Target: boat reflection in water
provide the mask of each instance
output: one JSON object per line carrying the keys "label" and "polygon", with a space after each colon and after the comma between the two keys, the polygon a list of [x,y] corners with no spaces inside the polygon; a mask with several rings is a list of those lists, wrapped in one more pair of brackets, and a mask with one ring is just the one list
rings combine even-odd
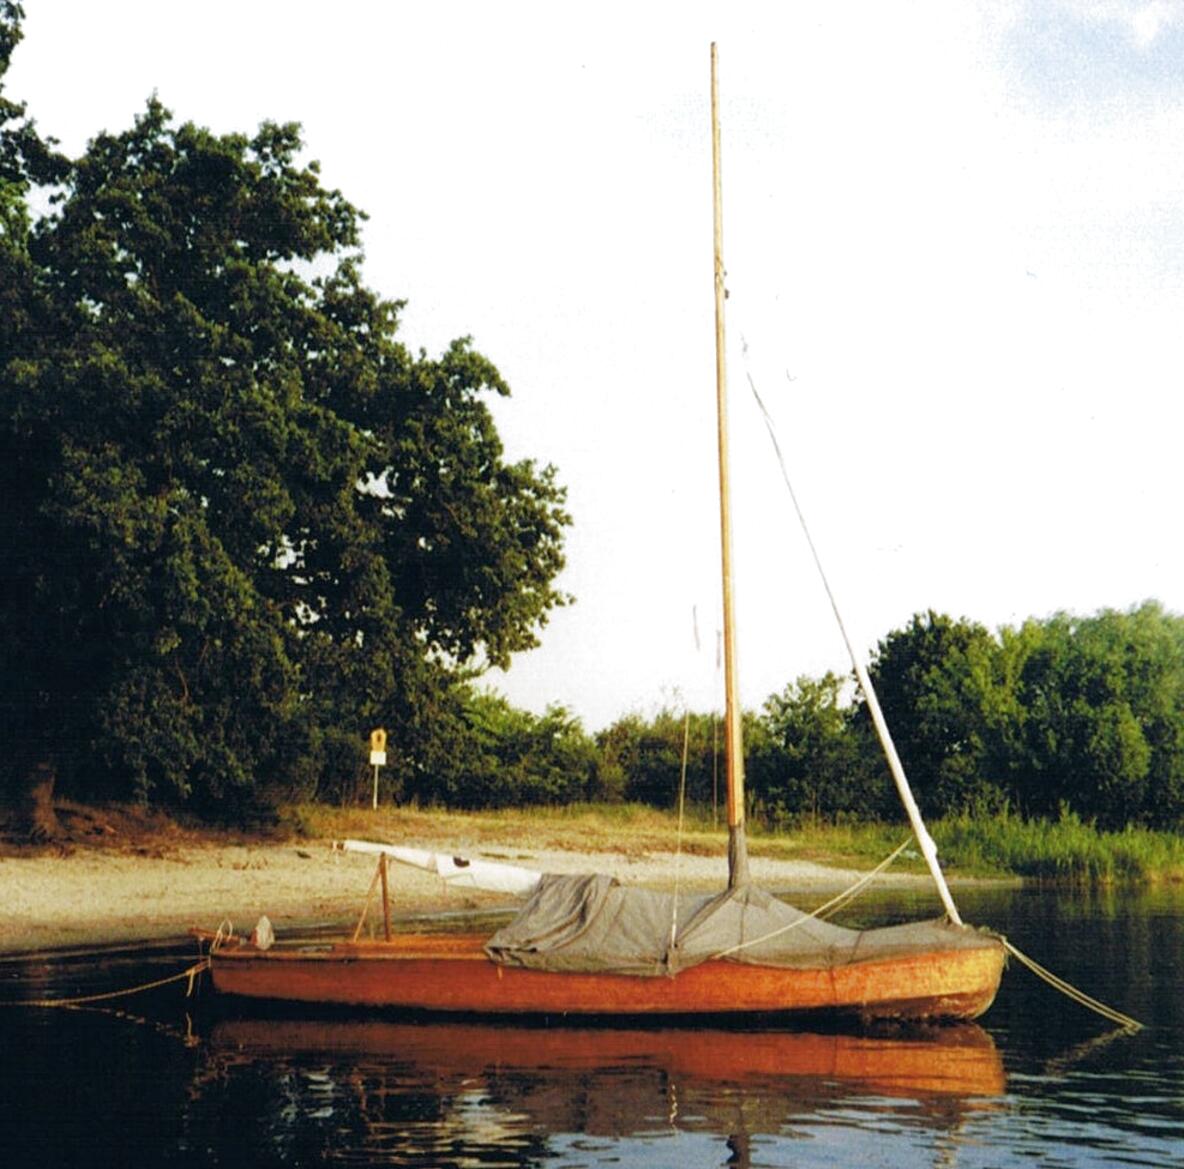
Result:
{"label": "boat reflection in water", "polygon": [[1002,1061],[989,1034],[971,1023],[887,1035],[662,1028],[629,1030],[460,1023],[254,1017],[219,1019],[208,1032],[208,1057],[193,1102],[198,1111],[228,1106],[240,1077],[254,1082],[256,1116],[266,1117],[269,1148],[287,1142],[311,1161],[332,1148],[379,1162],[427,1166],[463,1155],[480,1162],[496,1153],[500,1163],[535,1164],[556,1143],[591,1137],[617,1140],[678,1131],[714,1134],[725,1140],[734,1166],[747,1164],[747,1141],[756,1134],[784,1134],[842,1111],[844,1126],[863,1121],[873,1134],[886,1117],[939,1134],[954,1132],[968,1115],[990,1107],[1006,1092]]}

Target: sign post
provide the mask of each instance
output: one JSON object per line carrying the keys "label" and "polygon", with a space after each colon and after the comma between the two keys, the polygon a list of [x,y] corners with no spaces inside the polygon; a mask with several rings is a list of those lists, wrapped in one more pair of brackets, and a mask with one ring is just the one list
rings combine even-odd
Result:
{"label": "sign post", "polygon": [[372,804],[373,810],[378,808],[378,790],[379,768],[387,764],[386,749],[387,733],[383,728],[376,728],[370,734],[370,763],[374,769],[373,799]]}

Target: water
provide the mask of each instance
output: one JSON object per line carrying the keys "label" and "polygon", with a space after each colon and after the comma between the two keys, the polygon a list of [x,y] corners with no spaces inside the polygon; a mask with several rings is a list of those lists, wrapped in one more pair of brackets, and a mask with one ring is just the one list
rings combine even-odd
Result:
{"label": "water", "polygon": [[[68,1010],[0,1009],[0,1166],[257,1166],[382,1165],[423,1167],[744,1166],[989,1167],[1184,1166],[1184,1002],[1177,973],[1184,954],[1184,891],[1094,894],[988,889],[959,894],[964,917],[1000,928],[1023,950],[1083,988],[1149,1024],[1137,1036],[1120,1035],[1013,964],[983,1026],[885,1034],[532,1027],[229,1012],[205,999],[188,1000],[183,982],[99,1008]],[[0,998],[64,997],[129,986],[180,971],[193,955],[187,945],[149,951],[67,955],[50,960],[0,961]],[[882,902],[860,910],[866,920],[885,921],[897,913]]]}

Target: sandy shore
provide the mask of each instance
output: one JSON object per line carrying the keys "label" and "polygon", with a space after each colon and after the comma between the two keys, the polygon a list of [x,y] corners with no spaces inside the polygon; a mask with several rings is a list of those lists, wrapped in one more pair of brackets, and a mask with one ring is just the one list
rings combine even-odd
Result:
{"label": "sandy shore", "polygon": [[[337,925],[352,929],[363,907],[375,864],[372,857],[335,851],[328,841],[296,841],[283,843],[177,846],[148,856],[101,849],[78,849],[69,855],[0,856],[0,952],[13,953],[179,937],[193,924],[212,929],[227,919],[240,931],[249,931],[261,913],[267,913],[278,932],[314,925]],[[722,887],[726,879],[725,859],[656,853],[638,857],[618,854],[533,850],[515,841],[468,851],[469,857],[501,860],[548,872],[603,871],[626,883],[671,889],[676,874],[683,889],[708,890]],[[512,898],[448,886],[436,875],[395,864],[392,868],[392,904],[395,918],[513,907]],[[859,874],[806,862],[752,858],[752,877],[768,889],[819,894],[846,888]],[[926,877],[893,876],[893,883],[925,883]],[[449,849],[449,841],[428,842],[423,847]]]}

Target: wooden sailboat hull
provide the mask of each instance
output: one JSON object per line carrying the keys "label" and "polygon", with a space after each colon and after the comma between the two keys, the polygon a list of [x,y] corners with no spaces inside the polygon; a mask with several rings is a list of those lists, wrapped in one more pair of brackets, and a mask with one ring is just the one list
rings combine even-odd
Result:
{"label": "wooden sailboat hull", "polygon": [[212,955],[211,972],[215,988],[222,993],[261,1000],[486,1015],[551,1015],[602,1016],[759,1015],[825,1012],[880,1019],[974,1019],[987,1010],[998,989],[1004,961],[1002,945],[985,938],[983,946],[907,955],[828,968],[789,969],[716,960],[704,962],[669,977],[639,977],[619,974],[529,970],[494,963],[484,954],[482,936],[403,935],[390,942],[341,943],[330,948],[276,948],[263,952],[246,945],[219,949]]}

